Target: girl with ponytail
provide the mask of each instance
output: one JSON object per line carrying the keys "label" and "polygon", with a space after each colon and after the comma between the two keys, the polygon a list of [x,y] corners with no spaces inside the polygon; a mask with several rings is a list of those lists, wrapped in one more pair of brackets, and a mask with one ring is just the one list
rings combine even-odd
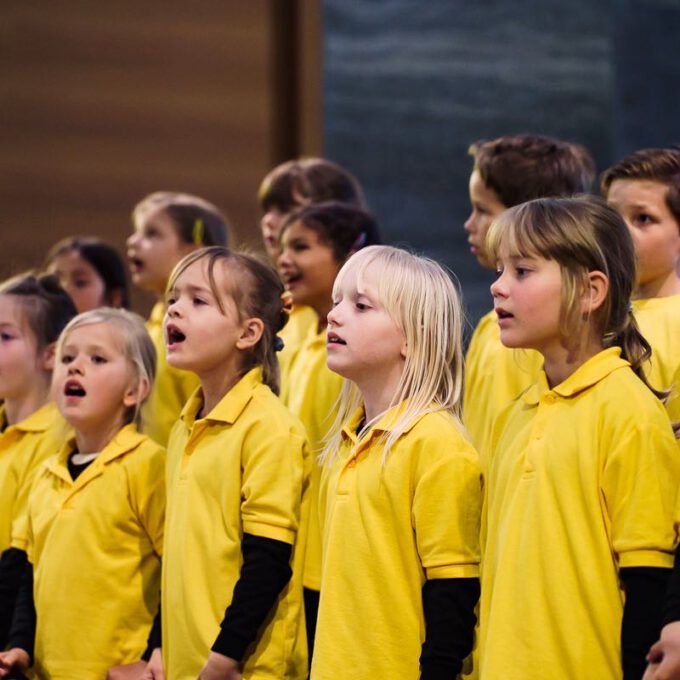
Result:
{"label": "girl with ponytail", "polygon": [[304,429],[275,396],[278,391],[277,334],[288,319],[282,284],[275,270],[252,256],[217,246],[192,252],[179,262],[169,279],[164,330],[169,366],[197,374],[201,385],[189,399],[170,435],[166,468],[168,492],[162,579],[162,651],[154,652],[145,677],[186,678],[238,678],[277,677],[294,679],[307,677],[307,659],[302,608],[302,549],[299,530],[308,470]]}
{"label": "girl with ponytail", "polygon": [[497,264],[498,279],[490,286],[504,346],[535,349],[544,357],[540,379],[512,401],[493,426],[489,456],[484,460],[485,494],[482,527],[482,590],[478,663],[481,678],[551,677],[557,680],[578,677],[610,679],[642,677],[646,651],[658,635],[663,597],[676,543],[673,512],[680,473],[680,459],[669,418],[660,400],[666,393],[652,389],[645,376],[645,363],[651,352],[632,315],[631,296],[635,280],[635,257],[632,239],[622,218],[597,198],[537,199],[508,210],[493,223],[486,242]]}

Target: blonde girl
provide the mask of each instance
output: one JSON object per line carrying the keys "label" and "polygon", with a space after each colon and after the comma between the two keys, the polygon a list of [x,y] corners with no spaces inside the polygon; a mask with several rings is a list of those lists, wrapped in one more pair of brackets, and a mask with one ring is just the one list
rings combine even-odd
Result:
{"label": "blonde girl", "polygon": [[156,354],[141,318],[125,310],[104,308],[80,314],[68,324],[60,337],[52,389],[59,410],[75,431],[40,471],[31,491],[25,534],[14,539],[26,546],[29,561],[17,607],[9,651],[0,656],[0,678],[12,667],[24,671],[33,658],[36,676],[55,680],[102,680],[110,666],[137,662],[144,650],[159,600],[162,529],[164,518],[164,451],[136,428],[140,408],[152,385]]}
{"label": "blonde girl", "polygon": [[21,576],[26,560],[25,550],[12,547],[11,541],[14,525],[21,522],[27,508],[29,492],[36,473],[41,464],[58,449],[68,428],[50,397],[50,384],[54,362],[55,346],[60,332],[76,312],[73,302],[54,276],[22,274],[3,283],[0,287],[0,630],[0,650],[5,648]]}
{"label": "blonde girl", "polygon": [[146,677],[170,679],[305,678],[307,670],[301,576],[302,541],[298,536],[307,477],[304,428],[278,400],[277,334],[288,318],[281,297],[284,289],[275,270],[251,256],[214,246],[189,255],[178,264],[169,281],[164,327],[170,366],[196,373],[201,387],[191,396],[170,436],[167,467],[168,501],[162,588],[162,668],[156,651],[149,666]]}
{"label": "blonde girl", "polygon": [[481,679],[549,677],[558,680],[585,676],[602,680],[641,677],[645,667],[645,653],[657,636],[661,618],[661,601],[675,546],[673,511],[680,467],[673,431],[658,394],[648,386],[643,369],[650,348],[638,329],[629,303],[635,280],[635,259],[632,239],[621,217],[597,198],[539,199],[508,210],[491,227],[487,243],[500,272],[491,288],[502,341],[506,347],[536,349],[544,358],[540,380],[516,399],[496,421],[491,437],[491,453],[486,466],[482,540],[483,549],[479,655]]}
{"label": "blonde girl", "polygon": [[319,615],[311,678],[329,680],[342,676],[355,679],[455,677],[471,648],[475,617],[473,612],[478,596],[478,538],[481,491],[477,454],[466,440],[460,421],[460,397],[462,385],[461,306],[455,285],[436,262],[389,246],[370,246],[353,255],[338,273],[333,292],[333,308],[328,315],[328,367],[345,377],[338,416],[323,458],[320,499],[323,550]]}

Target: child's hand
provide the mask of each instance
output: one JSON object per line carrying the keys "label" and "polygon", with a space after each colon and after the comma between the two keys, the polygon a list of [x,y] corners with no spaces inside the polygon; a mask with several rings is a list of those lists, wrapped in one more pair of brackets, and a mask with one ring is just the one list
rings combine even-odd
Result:
{"label": "child's hand", "polygon": [[13,670],[17,670],[23,673],[27,670],[30,664],[30,658],[27,652],[20,648],[13,648],[5,652],[0,653],[0,678],[7,677]]}
{"label": "child's hand", "polygon": [[143,673],[138,680],[165,680],[162,656],[162,650],[160,647],[154,649]]}
{"label": "child's hand", "polygon": [[114,666],[109,669],[106,676],[106,680],[138,680],[142,677],[147,665],[144,661],[141,660],[134,663]]}
{"label": "child's hand", "polygon": [[642,680],[680,680],[680,621],[667,624],[662,630],[660,640],[652,646],[647,656],[649,664]]}
{"label": "child's hand", "polygon": [[239,663],[233,659],[214,652],[210,652],[207,662],[201,671],[197,680],[242,680]]}

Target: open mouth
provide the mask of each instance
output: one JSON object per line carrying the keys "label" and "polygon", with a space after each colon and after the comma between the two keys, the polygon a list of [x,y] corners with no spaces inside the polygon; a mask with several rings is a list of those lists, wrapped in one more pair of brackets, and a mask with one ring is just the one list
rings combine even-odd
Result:
{"label": "open mouth", "polygon": [[330,331],[327,335],[327,345],[346,345],[346,343],[340,336]]}
{"label": "open mouth", "polygon": [[285,284],[289,286],[296,283],[302,279],[302,275],[298,273],[283,273],[282,278]]}
{"label": "open mouth", "polygon": [[504,310],[499,308],[495,310],[497,315],[498,319],[504,319],[511,318],[514,316],[510,313]]}
{"label": "open mouth", "polygon": [[82,397],[86,396],[86,391],[78,381],[74,380],[70,380],[65,383],[64,392],[65,396],[70,397]]}
{"label": "open mouth", "polygon": [[128,257],[129,266],[132,270],[137,271],[143,269],[145,263],[141,259],[133,257]]}
{"label": "open mouth", "polygon": [[167,341],[169,345],[174,345],[183,342],[186,338],[185,334],[180,331],[176,326],[170,326],[167,327],[166,331]]}

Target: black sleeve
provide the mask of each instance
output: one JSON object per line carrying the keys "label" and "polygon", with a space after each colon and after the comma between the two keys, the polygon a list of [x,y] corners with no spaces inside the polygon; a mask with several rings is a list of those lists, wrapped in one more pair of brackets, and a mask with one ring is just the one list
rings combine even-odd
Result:
{"label": "black sleeve", "polygon": [[680,546],[676,551],[674,565],[669,581],[664,610],[663,625],[680,620]]}
{"label": "black sleeve", "polygon": [[648,567],[630,567],[620,569],[620,577],[625,589],[625,601],[621,634],[622,663],[624,680],[639,680],[645,672],[647,663],[645,657],[652,644],[658,640],[662,622],[664,596],[671,570],[662,568]]}
{"label": "black sleeve", "polygon": [[8,648],[19,647],[28,653],[32,664],[33,659],[36,624],[36,615],[33,596],[33,567],[30,562],[26,562],[23,571],[15,607],[13,619],[9,637]]}
{"label": "black sleeve", "polygon": [[161,609],[159,604],[158,611],[154,619],[147,641],[147,647],[142,656],[142,660],[148,662],[154,650],[161,647],[162,643],[161,614]]}
{"label": "black sleeve", "polygon": [[279,595],[289,581],[292,575],[290,564],[292,546],[282,541],[244,534],[242,542],[243,562],[239,579],[234,587],[232,602],[227,608],[221,626],[221,630],[212,648],[214,652],[242,661],[248,647],[257,639],[259,631],[276,602]]}
{"label": "black sleeve", "polygon": [[9,548],[3,552],[0,558],[0,650],[5,649],[7,643],[16,601],[22,576],[28,558],[24,551],[14,548]]}
{"label": "black sleeve", "polygon": [[435,579],[426,581],[422,590],[426,635],[420,658],[421,680],[450,680],[459,674],[464,660],[472,650],[476,620],[475,609],[480,593],[480,587],[478,578],[457,578],[453,579]]}

